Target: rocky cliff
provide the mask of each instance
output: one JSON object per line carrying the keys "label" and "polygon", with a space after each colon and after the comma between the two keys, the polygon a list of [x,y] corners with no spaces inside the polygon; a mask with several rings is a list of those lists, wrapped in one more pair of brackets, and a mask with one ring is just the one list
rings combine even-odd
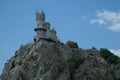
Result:
{"label": "rocky cliff", "polygon": [[120,80],[120,65],[118,64],[116,65],[108,63],[105,59],[100,56],[100,52],[99,51],[95,49],[91,49],[87,50],[79,48],[71,48],[59,42],[54,42],[42,40],[43,41],[41,41],[34,43],[30,43],[26,45],[21,46],[16,52],[14,56],[5,64],[5,67],[2,74],[1,75],[1,80]]}

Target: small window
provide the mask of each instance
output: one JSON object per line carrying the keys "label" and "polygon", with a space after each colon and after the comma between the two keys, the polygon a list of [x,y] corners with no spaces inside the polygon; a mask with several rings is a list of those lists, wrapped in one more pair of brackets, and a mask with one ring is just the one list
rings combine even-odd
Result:
{"label": "small window", "polygon": [[36,25],[39,26],[39,23]]}

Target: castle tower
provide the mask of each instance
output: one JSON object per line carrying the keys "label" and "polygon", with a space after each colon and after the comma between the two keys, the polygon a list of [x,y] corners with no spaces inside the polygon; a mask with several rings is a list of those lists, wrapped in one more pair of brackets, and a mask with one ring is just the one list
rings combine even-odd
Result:
{"label": "castle tower", "polygon": [[46,33],[47,29],[44,25],[45,21],[45,13],[42,11],[41,13],[37,12],[36,13],[36,24],[37,24],[34,30],[37,34],[37,36],[35,36],[34,40],[36,41],[37,40],[41,38],[41,39],[46,37],[46,35],[47,31]]}
{"label": "castle tower", "polygon": [[41,39],[55,41],[57,41],[57,37],[55,31],[51,30],[50,29],[50,23],[49,22],[45,22],[45,13],[43,11],[40,13],[36,11],[36,24],[37,24],[35,28],[34,27],[34,31],[38,34],[34,37],[34,40],[35,42],[40,40]]}

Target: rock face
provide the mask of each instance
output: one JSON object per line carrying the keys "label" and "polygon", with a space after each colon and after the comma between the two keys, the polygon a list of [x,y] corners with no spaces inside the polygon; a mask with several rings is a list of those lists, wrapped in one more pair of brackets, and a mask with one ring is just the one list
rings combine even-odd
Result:
{"label": "rock face", "polygon": [[41,41],[35,43],[31,43],[20,47],[19,50],[17,50],[15,54],[5,65],[5,67],[2,74],[1,75],[1,80],[120,80],[120,65],[114,65],[110,64],[101,57],[99,51],[97,50],[91,50],[93,49],[87,50],[74,48],[70,48],[67,46],[59,42],[60,43],[45,41],[46,40]]}

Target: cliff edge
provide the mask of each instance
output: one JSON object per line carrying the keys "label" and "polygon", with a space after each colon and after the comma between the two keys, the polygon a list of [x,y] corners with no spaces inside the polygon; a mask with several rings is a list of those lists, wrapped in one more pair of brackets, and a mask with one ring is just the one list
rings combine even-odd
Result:
{"label": "cliff edge", "polygon": [[1,76],[1,80],[120,80],[120,65],[118,64],[116,65],[108,63],[103,57],[101,57],[99,50],[94,49],[84,50],[86,49],[76,48],[71,48],[59,42],[53,42],[45,40],[41,40],[41,41],[34,43],[30,43],[26,45],[21,46],[16,52],[14,56],[7,62]]}

